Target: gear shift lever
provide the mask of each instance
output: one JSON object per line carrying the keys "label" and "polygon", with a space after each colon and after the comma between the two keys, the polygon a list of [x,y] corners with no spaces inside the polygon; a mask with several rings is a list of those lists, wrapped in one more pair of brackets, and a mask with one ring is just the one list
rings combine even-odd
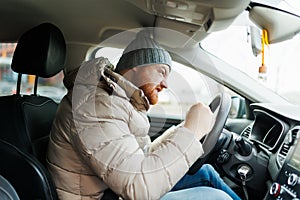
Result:
{"label": "gear shift lever", "polygon": [[250,155],[252,151],[252,147],[251,144],[250,144],[246,142],[245,141],[242,136],[240,136],[235,140],[237,147],[237,151],[238,151],[240,155],[245,156],[246,156]]}

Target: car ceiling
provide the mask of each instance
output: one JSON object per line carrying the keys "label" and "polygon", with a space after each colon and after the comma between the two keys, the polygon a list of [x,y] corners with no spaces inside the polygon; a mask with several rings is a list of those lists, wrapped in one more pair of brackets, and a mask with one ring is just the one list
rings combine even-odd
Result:
{"label": "car ceiling", "polygon": [[8,41],[17,41],[21,34],[27,30],[43,22],[50,22],[58,26],[64,34],[68,43],[88,43],[92,44],[99,43],[101,33],[105,32],[104,29],[116,29],[118,30],[134,28],[142,26],[153,26],[154,17],[149,14],[144,12],[133,5],[123,0],[103,1],[105,0],[90,0],[86,1],[82,0],[38,0],[40,1],[32,0],[1,0],[0,12],[3,20],[0,21],[0,25],[7,31],[1,31],[0,36],[1,40]]}
{"label": "car ceiling", "polygon": [[[26,0],[1,0],[0,13],[2,19],[0,25],[5,31],[0,31],[0,39],[3,42],[16,42],[23,32],[43,22],[50,22],[58,26],[64,34],[68,44],[96,45],[105,39],[119,32],[126,30],[143,27],[160,27],[173,29],[194,38],[197,42],[207,36],[210,32],[226,28],[235,18],[239,14],[248,6],[250,0],[225,0],[221,1],[217,0],[190,0],[186,1],[174,0],[90,0]],[[182,20],[174,22],[174,18]],[[210,27],[207,27],[209,22]]]}

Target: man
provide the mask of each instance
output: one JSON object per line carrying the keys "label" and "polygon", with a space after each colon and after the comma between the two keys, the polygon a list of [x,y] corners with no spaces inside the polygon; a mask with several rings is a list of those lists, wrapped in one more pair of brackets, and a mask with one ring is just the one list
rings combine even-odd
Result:
{"label": "man", "polygon": [[[177,127],[169,130],[152,144],[148,135],[149,125],[146,113],[150,105],[156,104],[158,100],[158,93],[167,87],[167,79],[171,69],[171,56],[151,38],[149,32],[143,31],[126,47],[114,73],[110,68],[107,60],[100,58],[83,63],[79,70],[72,72],[66,76],[64,82],[68,89],[68,93],[61,102],[51,132],[48,155],[48,168],[54,179],[60,199],[99,199],[107,198],[108,187],[116,194],[124,199],[174,199],[178,197],[184,199],[200,197],[205,195],[205,199],[224,199],[239,198],[220,178],[213,168],[206,165],[193,176],[185,175],[189,168],[199,157],[203,152],[200,139],[209,132],[214,123],[213,115],[208,106],[199,103],[194,105],[188,112],[184,123]],[[203,187],[204,185],[220,188]]]}

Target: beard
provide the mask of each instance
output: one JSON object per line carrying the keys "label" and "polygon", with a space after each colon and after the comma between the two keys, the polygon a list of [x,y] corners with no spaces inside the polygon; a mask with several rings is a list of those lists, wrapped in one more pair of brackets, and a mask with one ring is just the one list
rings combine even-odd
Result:
{"label": "beard", "polygon": [[151,83],[149,83],[144,85],[140,87],[139,87],[144,93],[148,100],[151,105],[155,105],[158,101],[158,92],[162,90],[161,89],[160,87],[155,85]]}

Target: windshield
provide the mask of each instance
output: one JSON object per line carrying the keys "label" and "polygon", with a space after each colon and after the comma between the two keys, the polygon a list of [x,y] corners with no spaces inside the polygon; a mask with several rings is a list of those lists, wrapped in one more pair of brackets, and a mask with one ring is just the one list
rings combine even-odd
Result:
{"label": "windshield", "polygon": [[[262,75],[266,76],[262,78],[258,68],[262,65],[262,55],[261,53],[256,56],[252,52],[250,32],[250,26],[256,26],[249,21],[247,11],[245,11],[235,22],[233,26],[231,26],[225,30],[212,33],[201,43],[202,48],[228,63],[234,67],[242,71],[252,78],[260,82],[263,86],[268,88],[283,97],[290,102],[294,104],[300,105],[300,81],[299,77],[300,73],[300,59],[299,55],[300,49],[300,35],[298,34],[291,39],[281,42],[269,45],[265,45],[264,63],[267,68],[267,72]],[[291,9],[292,1],[285,1],[278,4],[281,9],[286,8],[290,11],[297,11],[297,9]]]}

